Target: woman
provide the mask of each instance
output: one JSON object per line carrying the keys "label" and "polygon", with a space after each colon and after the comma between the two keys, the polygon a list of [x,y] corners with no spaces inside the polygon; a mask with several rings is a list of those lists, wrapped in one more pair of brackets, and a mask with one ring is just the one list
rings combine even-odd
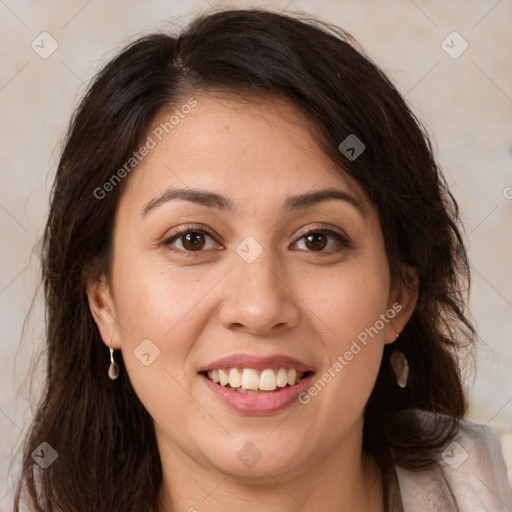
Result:
{"label": "woman", "polygon": [[512,506],[500,445],[492,430],[463,421],[466,400],[455,355],[458,347],[473,343],[475,332],[467,317],[463,291],[469,282],[468,261],[460,233],[457,207],[434,160],[428,137],[391,83],[342,30],[313,21],[259,10],[224,11],[199,17],[178,37],[158,33],[139,39],[110,62],[96,78],[73,118],[56,176],[45,235],[43,273],[47,308],[48,369],[45,393],[32,426],[16,501],[17,511],[23,498],[35,511],[318,511],[502,511]]}

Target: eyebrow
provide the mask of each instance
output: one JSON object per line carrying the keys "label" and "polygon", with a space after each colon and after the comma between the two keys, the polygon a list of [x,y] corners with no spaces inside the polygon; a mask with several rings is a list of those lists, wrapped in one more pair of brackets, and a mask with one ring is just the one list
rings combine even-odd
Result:
{"label": "eyebrow", "polygon": [[[222,211],[235,212],[236,209],[232,200],[226,196],[216,193],[199,189],[174,189],[172,188],[167,190],[160,196],[149,201],[142,209],[142,217],[144,217],[150,212],[166,203],[176,200],[183,200]],[[313,192],[290,196],[284,201],[283,208],[287,213],[293,211],[307,208],[327,200],[337,200],[346,202],[353,206],[363,217],[367,218],[368,212],[363,201],[342,190],[334,188],[329,188]]]}

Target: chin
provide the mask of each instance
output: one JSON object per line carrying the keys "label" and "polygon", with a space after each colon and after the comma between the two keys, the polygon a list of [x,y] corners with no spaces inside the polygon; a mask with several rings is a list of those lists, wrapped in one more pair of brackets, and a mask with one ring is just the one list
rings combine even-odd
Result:
{"label": "chin", "polygon": [[[299,442],[296,446],[289,444],[291,436],[287,436],[285,432],[281,433],[280,439],[270,439],[274,434],[268,431],[264,434],[236,436],[227,443],[224,448],[208,457],[210,465],[220,472],[229,474],[248,483],[255,483],[276,482],[271,478],[293,471],[292,462],[295,468],[304,458],[304,447]],[[208,446],[205,450],[210,451]]]}

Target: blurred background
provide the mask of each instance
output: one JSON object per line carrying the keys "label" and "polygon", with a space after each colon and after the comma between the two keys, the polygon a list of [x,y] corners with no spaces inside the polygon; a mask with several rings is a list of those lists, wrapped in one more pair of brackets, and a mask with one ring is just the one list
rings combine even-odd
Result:
{"label": "blurred background", "polygon": [[30,366],[43,340],[43,318],[40,293],[36,297],[21,345],[22,329],[37,288],[39,276],[38,240],[42,232],[48,209],[49,194],[62,140],[69,118],[92,77],[126,43],[151,30],[176,31],[199,12],[218,7],[267,7],[279,11],[302,11],[346,29],[360,42],[372,59],[387,72],[434,140],[436,155],[461,210],[472,267],[471,311],[480,336],[474,362],[467,357],[467,386],[471,402],[468,420],[493,427],[500,435],[512,482],[512,67],[509,62],[512,45],[512,2],[508,0],[387,0],[294,0],[221,2],[213,0],[154,0],[138,1],[90,0],[46,1],[0,0],[0,161],[0,314],[0,511],[11,510],[13,484],[18,470],[17,450],[28,428],[42,373],[36,373],[32,385],[36,393],[30,396]]}

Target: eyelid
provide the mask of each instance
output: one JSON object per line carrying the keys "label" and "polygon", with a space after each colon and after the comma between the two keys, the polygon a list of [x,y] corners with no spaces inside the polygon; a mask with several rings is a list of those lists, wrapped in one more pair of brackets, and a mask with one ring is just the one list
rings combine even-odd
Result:
{"label": "eyelid", "polygon": [[[197,255],[207,250],[191,251],[183,251],[182,249],[174,248],[172,242],[184,235],[191,232],[207,234],[218,244],[217,234],[205,224],[187,224],[178,228],[165,237],[162,244],[170,247],[174,250],[189,256]],[[343,246],[348,249],[353,247],[350,238],[342,231],[328,224],[321,223],[319,226],[314,227],[308,226],[300,230],[295,235],[295,241],[290,245],[292,246],[307,235],[311,233],[322,233],[334,235]],[[336,250],[320,251],[317,254],[336,252]],[[308,251],[314,254],[316,251]]]}
{"label": "eyelid", "polygon": [[331,233],[337,236],[346,248],[352,248],[352,243],[350,238],[342,231],[335,227],[328,224],[321,223],[318,227],[313,227],[309,226],[300,230],[296,234],[296,238],[292,245],[296,243],[302,238],[307,235],[311,233],[323,232],[324,233]]}
{"label": "eyelid", "polygon": [[[189,224],[178,227],[169,234],[165,235],[162,244],[167,246],[171,246],[173,241],[186,234],[190,232],[201,233],[206,234],[212,238],[216,243],[219,243],[217,239],[217,234],[211,229],[207,225],[201,224]],[[184,251],[177,249],[180,252],[194,253],[195,252],[206,252],[204,251]]]}

